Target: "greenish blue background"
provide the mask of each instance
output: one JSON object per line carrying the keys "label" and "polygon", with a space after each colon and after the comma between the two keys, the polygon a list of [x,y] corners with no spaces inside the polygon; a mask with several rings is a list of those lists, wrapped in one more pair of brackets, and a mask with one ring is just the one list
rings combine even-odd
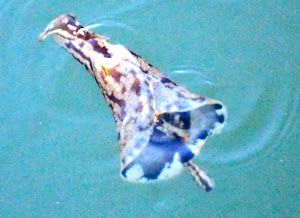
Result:
{"label": "greenish blue background", "polygon": [[[169,217],[251,217],[298,217],[300,212],[299,126],[300,58],[300,17],[299,0],[263,0],[145,1],[126,0],[121,2],[116,0],[104,1],[30,1],[2,0],[0,4],[0,38],[1,42],[0,67],[0,217],[73,217],[77,216],[150,217],[164,216]],[[49,38],[42,44],[38,43],[38,35],[52,19],[62,13],[76,13],[82,25],[101,24],[94,32],[107,36],[114,43],[121,43],[142,56],[177,82],[200,95],[220,100],[229,108],[228,124],[221,135],[210,138],[196,162],[215,179],[216,187],[210,194],[199,189],[188,173],[164,182],[142,185],[123,182],[119,176],[119,151],[115,124],[111,113],[94,81],[79,63]]]}

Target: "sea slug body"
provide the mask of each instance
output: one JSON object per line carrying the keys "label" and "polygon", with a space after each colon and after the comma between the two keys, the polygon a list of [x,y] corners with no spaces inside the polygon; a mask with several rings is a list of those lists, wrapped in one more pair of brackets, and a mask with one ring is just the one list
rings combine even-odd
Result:
{"label": "sea slug body", "polygon": [[227,117],[227,111],[224,105],[219,101],[196,95],[192,93],[183,87],[178,85],[140,56],[121,45],[115,45],[109,42],[107,38],[90,32],[88,28],[83,26],[72,15],[66,14],[58,17],[51,22],[39,37],[40,42],[53,33],[55,41],[73,55],[77,61],[81,63],[95,79],[112,111],[117,127],[120,148],[121,170],[121,177],[129,182],[142,183],[152,181],[169,179],[179,174],[186,168],[201,187],[209,192],[214,186],[214,182],[191,160],[199,154],[209,136],[220,132],[226,123]]}

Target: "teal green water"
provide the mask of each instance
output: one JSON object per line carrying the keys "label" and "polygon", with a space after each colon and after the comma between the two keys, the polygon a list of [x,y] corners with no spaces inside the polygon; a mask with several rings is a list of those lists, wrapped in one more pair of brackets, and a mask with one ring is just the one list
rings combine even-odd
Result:
{"label": "teal green water", "polygon": [[[79,216],[148,217],[244,217],[297,217],[300,213],[300,139],[299,135],[300,57],[300,13],[299,2],[290,0],[252,1],[239,0],[188,1],[102,1],[27,1],[1,0],[0,5],[1,52],[0,60],[0,217],[70,217]],[[93,31],[111,38],[112,43],[120,43],[139,54],[180,84],[201,95],[220,100],[229,108],[229,119],[223,133],[210,139],[195,162],[215,179],[216,188],[207,194],[195,185],[188,173],[164,182],[142,185],[123,182],[119,176],[119,150],[115,124],[111,113],[94,81],[82,67],[50,38],[42,44],[38,43],[38,35],[52,19],[61,14],[72,12],[76,14],[83,25],[102,24]]]}

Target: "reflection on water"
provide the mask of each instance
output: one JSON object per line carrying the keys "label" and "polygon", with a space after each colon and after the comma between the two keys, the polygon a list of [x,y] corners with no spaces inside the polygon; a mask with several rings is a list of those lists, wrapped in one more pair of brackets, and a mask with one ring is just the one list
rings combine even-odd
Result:
{"label": "reflection on water", "polygon": [[133,35],[136,31],[136,30],[128,25],[124,24],[124,23],[111,20],[101,20],[101,23],[93,24],[88,26],[88,29],[93,29],[94,32],[96,28],[102,29],[100,28],[103,27],[112,28],[114,27],[119,28],[120,31],[125,31],[122,29],[124,29],[133,33]]}

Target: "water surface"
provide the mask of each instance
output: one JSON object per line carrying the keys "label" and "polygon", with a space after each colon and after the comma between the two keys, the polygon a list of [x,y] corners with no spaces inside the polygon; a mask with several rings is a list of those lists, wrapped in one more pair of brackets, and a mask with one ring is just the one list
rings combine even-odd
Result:
{"label": "water surface", "polygon": [[[150,216],[157,217],[162,215],[182,217],[217,216],[296,216],[300,213],[299,128],[299,100],[300,88],[299,29],[300,11],[297,1],[245,1],[241,0],[189,1],[104,1],[89,1],[85,4],[81,1],[27,1],[23,2],[3,0],[0,4],[0,19],[2,50],[0,54],[0,140],[0,216],[7,217],[32,216],[61,217],[109,215],[119,217]],[[221,135],[210,138],[195,162],[214,178],[217,187],[210,193],[206,193],[196,186],[188,174],[163,182],[146,185],[131,184],[122,181],[119,175],[119,151],[115,124],[111,113],[93,79],[69,54],[48,38],[43,44],[38,43],[37,37],[51,20],[61,14],[71,12],[77,14],[78,20],[84,25],[100,24],[92,30],[109,38],[112,43],[121,43],[142,56],[177,82],[200,95],[220,100],[228,107],[229,115],[228,124]]]}

